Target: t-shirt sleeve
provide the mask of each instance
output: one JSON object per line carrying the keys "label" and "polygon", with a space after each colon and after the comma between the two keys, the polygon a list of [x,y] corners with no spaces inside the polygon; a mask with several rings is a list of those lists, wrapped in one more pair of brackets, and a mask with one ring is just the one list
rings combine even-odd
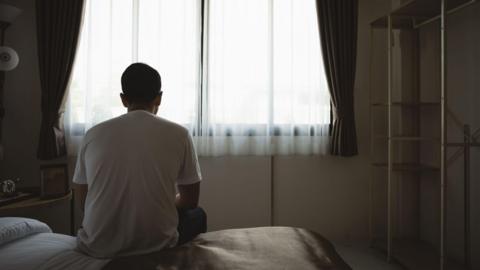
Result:
{"label": "t-shirt sleeve", "polygon": [[79,151],[77,157],[76,165],[74,174],[73,179],[73,183],[80,184],[87,184],[86,169],[85,164],[85,160],[84,156],[85,152],[85,147],[84,143],[82,143]]}
{"label": "t-shirt sleeve", "polygon": [[184,152],[184,156],[183,163],[180,170],[177,180],[177,185],[187,185],[196,183],[202,180],[200,168],[197,155],[194,147],[192,138],[188,133],[186,140]]}

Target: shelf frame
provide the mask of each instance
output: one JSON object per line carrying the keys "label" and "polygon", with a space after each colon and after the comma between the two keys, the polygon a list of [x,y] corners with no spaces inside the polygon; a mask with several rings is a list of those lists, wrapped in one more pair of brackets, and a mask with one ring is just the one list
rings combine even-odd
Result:
{"label": "shelf frame", "polygon": [[[374,134],[374,108],[387,108],[387,133],[382,138],[388,141],[387,149],[388,153],[386,163],[372,163],[372,177],[370,183],[370,212],[370,236],[374,237],[373,224],[373,187],[374,169],[378,167],[387,168],[387,226],[385,244],[388,261],[399,260],[394,254],[396,242],[393,230],[393,172],[404,171],[413,172],[435,171],[439,173],[440,204],[440,217],[439,232],[440,244],[436,251],[437,269],[445,270],[449,262],[446,257],[446,247],[447,187],[447,166],[462,154],[460,150],[449,160],[447,160],[447,147],[453,147],[466,148],[467,142],[449,142],[447,135],[447,119],[449,112],[447,96],[448,92],[446,79],[448,70],[446,61],[447,55],[446,43],[447,31],[447,16],[457,12],[476,3],[480,0],[410,0],[387,14],[371,22],[371,36],[375,29],[387,29],[387,102],[372,102],[372,91],[370,91],[371,147],[371,154],[374,155],[374,145],[379,137]],[[393,81],[393,62],[392,47],[393,30],[398,29],[415,32],[418,36],[418,30],[423,27],[434,22],[438,22],[440,34],[440,102],[421,102],[419,98],[417,102],[392,101]],[[394,107],[419,109],[427,106],[440,107],[440,138],[423,138],[419,136],[394,136],[392,123],[393,117],[392,111]],[[394,141],[434,141],[439,143],[440,157],[439,168],[418,164],[409,167],[393,161],[393,145]],[[465,264],[470,270],[470,252],[468,243],[465,244],[466,258]],[[480,147],[480,143],[474,139],[468,143],[468,147]],[[372,64],[370,64],[370,80],[372,80]],[[373,53],[373,46],[371,46],[371,56]],[[465,151],[464,156],[468,155],[467,149]],[[369,86],[372,90],[372,82]],[[421,90],[417,84],[417,90]]]}
{"label": "shelf frame", "polygon": [[440,69],[441,107],[441,136],[440,163],[441,161],[440,170],[440,243],[440,270],[445,270],[446,242],[446,218],[447,216],[446,201],[447,191],[446,193],[447,171],[446,163],[447,161],[446,149],[447,135],[447,117],[446,113],[447,99],[446,76],[447,76],[446,63],[446,0],[441,0],[440,20],[440,32],[441,38],[440,43]]}
{"label": "shelf frame", "polygon": [[393,181],[392,177],[393,171],[393,143],[391,139],[389,139],[393,136],[392,115],[392,102],[393,80],[393,52],[392,48],[393,44],[393,26],[392,15],[388,15],[388,26],[387,41],[388,51],[387,49],[388,57],[387,55],[388,69],[387,68],[388,76],[387,80],[388,84],[388,93],[387,95],[388,99],[387,103],[388,115],[388,158],[387,165],[388,169],[387,174],[387,261],[392,263],[392,258],[393,254],[392,251],[393,229]]}

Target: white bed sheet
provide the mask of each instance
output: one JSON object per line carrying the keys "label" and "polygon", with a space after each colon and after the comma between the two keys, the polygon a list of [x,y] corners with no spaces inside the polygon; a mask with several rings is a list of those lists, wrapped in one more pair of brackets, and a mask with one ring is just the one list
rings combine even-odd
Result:
{"label": "white bed sheet", "polygon": [[41,270],[46,269],[50,270],[65,269],[74,270],[78,269],[97,270],[101,269],[110,260],[102,260],[89,257],[75,251],[76,245],[76,238],[71,236],[52,233],[38,233],[0,246],[0,269],[5,270],[32,270],[37,269]]}

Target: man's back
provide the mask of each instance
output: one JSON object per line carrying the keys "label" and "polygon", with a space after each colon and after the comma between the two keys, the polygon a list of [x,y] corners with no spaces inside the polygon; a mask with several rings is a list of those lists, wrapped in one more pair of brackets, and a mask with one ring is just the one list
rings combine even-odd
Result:
{"label": "man's back", "polygon": [[143,110],[136,110],[98,125],[90,130],[85,137],[79,155],[74,182],[80,184],[88,184],[88,192],[85,204],[85,215],[82,228],[78,233],[78,244],[80,249],[90,255],[97,257],[108,257],[153,252],[176,244],[178,236],[177,230],[178,218],[175,204],[176,184],[192,184],[201,180],[200,172],[190,137],[186,129]]}

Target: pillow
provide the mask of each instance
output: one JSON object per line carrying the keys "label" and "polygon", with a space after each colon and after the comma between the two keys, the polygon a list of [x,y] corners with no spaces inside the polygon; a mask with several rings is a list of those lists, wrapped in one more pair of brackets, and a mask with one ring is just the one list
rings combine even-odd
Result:
{"label": "pillow", "polygon": [[25,218],[13,217],[5,217],[0,219],[0,246],[12,241],[34,234],[41,233],[51,233],[52,231],[50,227],[46,224],[37,220]]}

